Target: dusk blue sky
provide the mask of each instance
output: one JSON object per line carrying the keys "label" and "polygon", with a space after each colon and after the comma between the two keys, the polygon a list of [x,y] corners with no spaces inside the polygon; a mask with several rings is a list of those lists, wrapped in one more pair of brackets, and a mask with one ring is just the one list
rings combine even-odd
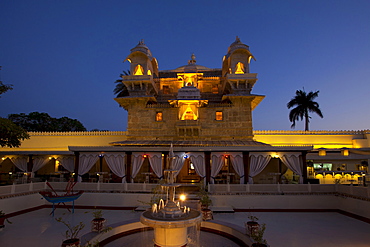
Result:
{"label": "dusk blue sky", "polygon": [[[158,61],[160,70],[174,69],[187,63],[192,53],[196,54],[197,64],[212,68],[221,68],[222,59],[231,43],[239,36],[242,42],[250,46],[250,50],[257,60],[251,63],[251,73],[258,73],[258,80],[251,93],[267,96],[253,112],[253,126],[255,130],[291,130],[286,104],[299,88],[308,91],[320,91],[317,101],[324,115],[324,119],[312,114],[310,130],[355,130],[370,129],[370,0],[304,0],[184,1],[43,0],[0,0],[0,52],[1,80],[6,84],[13,84],[14,88],[0,97],[0,117],[13,113],[45,112],[54,117],[67,117],[79,119],[87,129],[116,130],[126,130],[127,113],[114,100],[113,90],[120,73],[129,67],[123,61],[129,54],[131,50],[142,38]],[[295,130],[304,130],[304,122],[299,121]]]}

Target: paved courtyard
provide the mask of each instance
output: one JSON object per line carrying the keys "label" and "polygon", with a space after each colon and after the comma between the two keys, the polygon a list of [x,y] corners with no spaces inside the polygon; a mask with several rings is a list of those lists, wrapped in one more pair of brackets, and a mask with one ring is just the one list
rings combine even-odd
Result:
{"label": "paved courtyard", "polygon": [[[340,246],[351,247],[366,247],[370,246],[370,224],[336,213],[285,213],[266,212],[262,213],[255,213],[261,223],[266,223],[266,228],[265,237],[268,241],[271,247],[310,247],[315,246],[336,247]],[[50,216],[50,209],[42,209],[36,211],[21,215],[11,218],[12,224],[7,224],[4,230],[0,234],[0,246],[12,247],[25,246],[36,246],[59,247],[63,239],[62,233],[67,229],[61,223],[56,222],[55,218],[62,217],[73,224],[83,221],[87,226],[82,230],[81,235],[88,233],[90,229],[91,214],[92,210],[87,210],[77,209],[74,214],[69,213],[66,209],[57,209],[54,217]],[[138,221],[141,213],[127,210],[104,210],[104,216],[110,225],[123,221],[137,219]],[[232,223],[240,226],[244,226],[244,222],[247,221],[248,213],[240,212],[235,213],[218,213],[214,214],[215,220]],[[203,247],[210,246],[214,247],[219,246],[223,247],[232,246],[237,246],[227,240],[215,246],[216,238],[208,235],[204,237],[209,240],[209,244],[203,245]],[[122,247],[126,244],[131,242],[130,246],[141,247],[132,243],[129,239],[122,239],[108,245],[111,247],[118,246]]]}

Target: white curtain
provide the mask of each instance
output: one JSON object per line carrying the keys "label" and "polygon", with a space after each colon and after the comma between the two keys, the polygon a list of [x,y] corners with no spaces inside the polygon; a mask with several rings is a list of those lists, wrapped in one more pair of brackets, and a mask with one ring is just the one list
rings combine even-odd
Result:
{"label": "white curtain", "polygon": [[119,153],[104,153],[104,157],[106,161],[108,166],[113,173],[119,177],[123,178],[122,179],[122,183],[126,182],[125,181],[126,173],[126,169],[125,154]]}
{"label": "white curtain", "polygon": [[18,156],[14,157],[11,157],[10,159],[15,166],[19,169],[24,172],[27,172],[27,167],[28,157],[24,156]]}
{"label": "white curtain", "polygon": [[224,165],[225,159],[224,153],[212,153],[212,157],[211,158],[212,162],[211,167],[211,179],[210,183],[213,184],[214,184],[214,180],[216,176],[217,176],[223,165]]}
{"label": "white curtain", "polygon": [[250,169],[249,174],[248,183],[253,184],[253,177],[257,175],[261,172],[262,172],[269,162],[271,158],[271,155],[268,153],[251,153],[250,156]]}
{"label": "white curtain", "polygon": [[61,156],[57,158],[57,159],[62,166],[67,170],[70,172],[74,172],[75,161],[74,156]]}
{"label": "white curtain", "polygon": [[243,184],[244,182],[244,178],[245,174],[244,169],[243,157],[242,153],[230,153],[230,155],[231,163],[233,167],[236,172],[240,177],[240,184]]}
{"label": "white curtain", "polygon": [[296,174],[300,176],[299,179],[299,183],[302,184],[303,182],[303,164],[299,153],[284,153],[280,158],[285,165]]}
{"label": "white curtain", "polygon": [[144,159],[142,153],[133,153],[132,156],[132,163],[131,180],[132,184],[134,180],[133,180],[137,175],[144,161]]}
{"label": "white curtain", "polygon": [[33,165],[32,169],[31,178],[35,177],[34,176],[34,173],[40,169],[47,164],[49,160],[48,157],[35,157],[33,160]]}
{"label": "white curtain", "polygon": [[204,153],[190,153],[188,154],[190,158],[190,159],[193,164],[197,174],[202,178],[204,178],[206,175],[205,162]]}
{"label": "white curtain", "polygon": [[157,177],[161,179],[163,176],[162,158],[162,153],[149,153],[149,159],[150,165],[153,171]]}
{"label": "white curtain", "polygon": [[175,176],[177,176],[183,167],[183,166],[185,162],[185,157],[184,159],[185,153],[181,152],[176,152],[174,155],[173,166],[174,170],[178,170],[177,171],[175,174]]}
{"label": "white curtain", "polygon": [[91,170],[90,169],[94,166],[98,159],[99,158],[98,153],[84,153],[80,155],[79,163],[78,176],[78,182],[81,182],[82,180],[82,175],[83,175]]}

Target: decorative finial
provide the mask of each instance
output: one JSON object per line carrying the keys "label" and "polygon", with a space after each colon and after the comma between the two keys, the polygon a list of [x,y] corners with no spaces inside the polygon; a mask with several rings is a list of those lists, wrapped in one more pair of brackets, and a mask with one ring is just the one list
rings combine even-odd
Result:
{"label": "decorative finial", "polygon": [[239,37],[237,35],[236,38],[235,42],[240,43],[241,42]]}
{"label": "decorative finial", "polygon": [[194,52],[191,56],[191,60],[188,61],[188,64],[196,64],[196,55],[195,57]]}
{"label": "decorative finial", "polygon": [[144,43],[144,39],[142,39],[139,41],[139,45],[143,45]]}

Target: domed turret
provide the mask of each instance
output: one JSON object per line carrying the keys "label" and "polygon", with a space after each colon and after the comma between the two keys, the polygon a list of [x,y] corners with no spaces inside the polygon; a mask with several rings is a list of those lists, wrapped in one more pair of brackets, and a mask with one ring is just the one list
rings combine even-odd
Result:
{"label": "domed turret", "polygon": [[153,57],[151,52],[147,46],[145,45],[143,40],[141,40],[138,44],[138,45],[131,49],[131,53],[125,60],[125,61],[129,61],[131,63],[130,67],[131,75],[154,75],[152,74],[158,75],[158,65],[157,60]]}
{"label": "domed turret", "polygon": [[249,67],[250,61],[253,57],[254,61],[255,59],[254,57],[249,50],[249,46],[241,42],[238,36],[237,36],[235,41],[229,46],[227,54],[224,56],[223,61],[222,73],[224,77],[227,74],[242,74],[249,73]]}

